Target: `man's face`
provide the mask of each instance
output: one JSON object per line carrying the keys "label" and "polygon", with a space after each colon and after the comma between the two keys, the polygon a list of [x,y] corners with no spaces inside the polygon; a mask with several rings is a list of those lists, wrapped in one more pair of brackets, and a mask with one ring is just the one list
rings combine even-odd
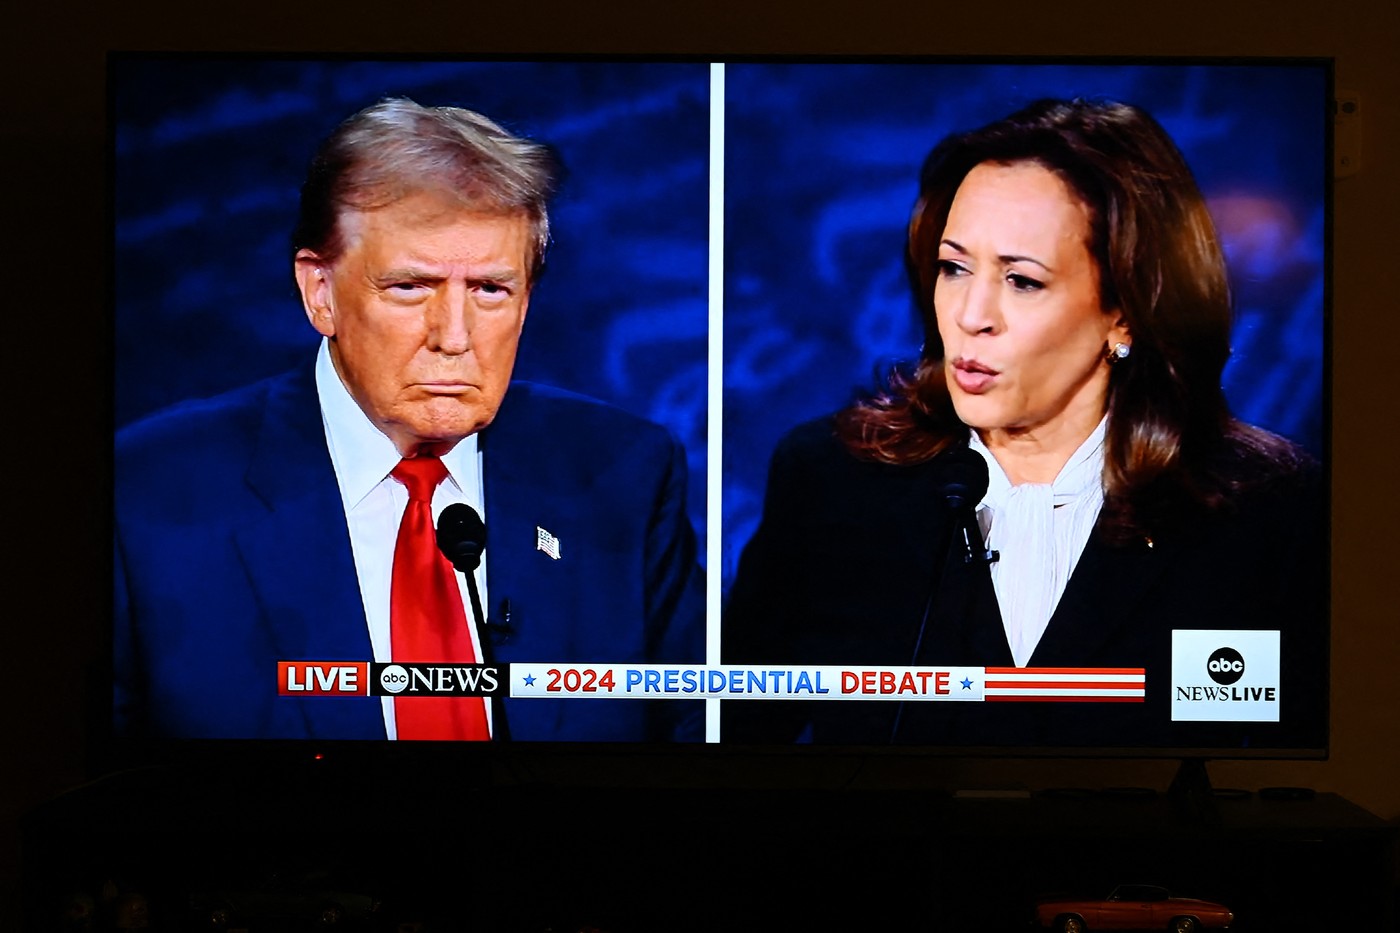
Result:
{"label": "man's face", "polygon": [[297,255],[296,274],[308,316],[316,330],[330,339],[330,355],[341,380],[370,420],[393,442],[401,454],[444,453],[463,438],[488,426],[495,416],[510,379],[529,300],[528,261],[531,228],[526,215],[474,212],[445,197],[420,192],[373,211],[351,211],[340,218],[346,247],[336,262],[328,264],[306,249]]}

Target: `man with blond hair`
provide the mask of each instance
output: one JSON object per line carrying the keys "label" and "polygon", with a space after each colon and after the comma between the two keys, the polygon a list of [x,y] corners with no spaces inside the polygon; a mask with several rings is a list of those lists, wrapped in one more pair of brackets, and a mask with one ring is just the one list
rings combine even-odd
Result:
{"label": "man with blond hair", "polygon": [[[512,134],[477,112],[390,98],[351,116],[321,145],[303,186],[292,260],[305,314],[322,339],[316,358],[296,371],[211,399],[177,405],[119,432],[116,444],[116,722],[121,734],[192,738],[678,740],[699,738],[699,704],[528,699],[487,705],[479,699],[355,698],[332,700],[277,695],[277,660],[700,663],[704,655],[704,588],[685,502],[684,452],[664,429],[592,399],[511,379],[519,340],[550,238],[547,204],[557,180],[550,149]],[[466,504],[484,516],[490,543],[475,574],[480,616],[466,580],[424,541],[445,507]]]}

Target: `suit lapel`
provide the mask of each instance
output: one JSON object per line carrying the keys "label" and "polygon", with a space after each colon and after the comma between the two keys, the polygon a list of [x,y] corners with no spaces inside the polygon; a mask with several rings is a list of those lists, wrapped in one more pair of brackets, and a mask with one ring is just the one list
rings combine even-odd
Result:
{"label": "suit lapel", "polygon": [[[562,472],[553,464],[547,439],[561,426],[538,423],[528,383],[513,383],[493,424],[479,436],[483,454],[485,519],[488,531],[486,561],[490,605],[485,608],[492,651],[496,661],[560,661],[589,653],[573,645],[574,627],[545,624],[583,611],[572,603],[572,591],[550,579],[564,561],[575,563],[586,556],[574,549],[586,536],[572,525],[588,510],[580,508],[587,496],[587,479],[576,472],[587,464],[574,463]],[[503,700],[496,708],[513,735],[544,739],[558,735],[564,727],[565,703]],[[560,555],[557,561],[539,547],[539,529],[556,536]]]}
{"label": "suit lapel", "polygon": [[1172,550],[1169,546],[1148,547],[1145,542],[1120,546],[1104,543],[1097,527],[1091,536],[1042,637],[1029,662],[1031,667],[1084,666],[1086,658],[1093,658],[1107,645],[1124,642],[1124,631],[1139,624],[1139,602],[1171,561]]}
{"label": "suit lapel", "polygon": [[486,559],[491,607],[486,612],[492,623],[503,622],[508,602],[511,632],[493,632],[493,642],[500,650],[499,658],[525,657],[534,651],[538,657],[558,660],[569,647],[555,643],[539,645],[539,626],[530,624],[555,594],[544,575],[555,561],[539,547],[539,528],[556,537],[561,560],[577,561],[580,555],[570,550],[580,540],[562,523],[579,511],[579,496],[567,477],[548,475],[548,452],[531,450],[550,428],[542,425],[537,432],[529,423],[530,407],[525,404],[528,386],[516,383],[495,422],[481,436],[488,535]]}
{"label": "suit lapel", "polygon": [[[324,436],[314,384],[313,370],[309,367],[276,384],[270,389],[260,434],[250,460],[246,481],[267,510],[251,518],[235,532],[238,549],[262,610],[262,621],[278,656],[268,661],[271,679],[274,660],[369,660],[372,654],[344,512]],[[338,738],[385,737],[379,703],[359,700],[309,701],[280,705],[278,716],[293,718],[300,714],[309,737]]]}
{"label": "suit lapel", "polygon": [[937,581],[923,648],[919,653],[919,664],[964,664],[1008,667],[1012,662],[987,564],[977,561],[965,562],[963,550],[955,533],[944,536],[945,552],[941,575]]}
{"label": "suit lapel", "polygon": [[[1104,543],[1098,529],[1092,534],[1027,666],[1034,667],[1082,666],[1107,645],[1124,642],[1124,632],[1140,623],[1139,602],[1173,559],[1174,549],[1169,542],[1150,548],[1144,543],[1119,546]],[[988,565],[979,562],[965,563],[956,540],[947,546],[942,575],[933,597],[930,626],[919,654],[920,663],[963,663],[987,666],[1010,666],[1014,664]]]}

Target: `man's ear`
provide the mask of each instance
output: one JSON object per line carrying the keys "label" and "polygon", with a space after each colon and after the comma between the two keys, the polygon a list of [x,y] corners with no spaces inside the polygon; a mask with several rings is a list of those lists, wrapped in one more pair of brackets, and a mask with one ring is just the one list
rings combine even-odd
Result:
{"label": "man's ear", "polygon": [[313,328],[324,337],[335,337],[335,323],[328,266],[312,251],[303,248],[296,255],[294,262],[294,273],[302,299],[305,312]]}

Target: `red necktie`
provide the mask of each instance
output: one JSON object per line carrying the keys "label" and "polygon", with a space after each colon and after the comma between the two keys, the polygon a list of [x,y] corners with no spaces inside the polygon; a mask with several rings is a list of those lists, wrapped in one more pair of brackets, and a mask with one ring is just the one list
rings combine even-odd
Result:
{"label": "red necktie", "polygon": [[[400,524],[392,567],[390,616],[392,657],[395,662],[475,663],[476,659],[453,566],[437,547],[431,504],[434,489],[448,474],[440,458],[428,456],[402,460],[391,474],[408,488],[409,500]],[[402,697],[395,697],[395,715],[398,739],[489,740],[484,698]]]}

